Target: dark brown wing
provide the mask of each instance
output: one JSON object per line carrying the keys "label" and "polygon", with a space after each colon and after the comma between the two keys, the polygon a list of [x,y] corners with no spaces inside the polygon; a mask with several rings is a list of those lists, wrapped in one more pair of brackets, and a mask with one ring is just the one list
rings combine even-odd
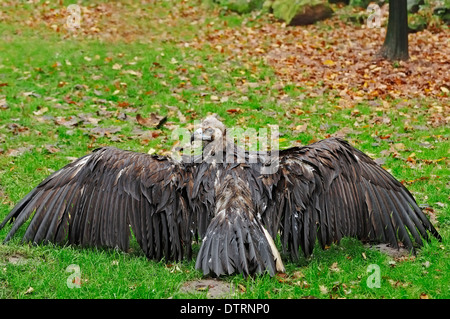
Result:
{"label": "dark brown wing", "polygon": [[166,158],[110,148],[102,148],[71,163],[54,173],[41,183],[16,205],[0,226],[0,230],[9,221],[14,223],[5,240],[9,241],[19,228],[33,215],[22,241],[37,243],[47,242],[76,244],[85,246],[116,247],[127,251],[130,237],[130,226],[140,246],[149,258],[182,259],[186,245],[190,253],[190,235],[189,226],[186,221],[188,214],[187,201],[183,193],[184,186],[189,177],[189,170],[184,170]]}
{"label": "dark brown wing", "polygon": [[418,245],[423,245],[421,237],[428,239],[427,230],[440,240],[439,234],[418,206],[412,195],[403,185],[366,155],[341,139],[331,138],[300,148],[292,148],[279,153],[278,171],[272,175],[264,175],[263,180],[272,193],[273,199],[263,216],[264,223],[273,236],[280,228],[284,250],[289,250],[293,258],[297,258],[299,245],[307,257],[311,254],[317,237],[323,247],[339,240],[345,236],[351,236],[368,241],[388,243],[397,248],[400,240],[406,248],[413,250],[411,236]]}

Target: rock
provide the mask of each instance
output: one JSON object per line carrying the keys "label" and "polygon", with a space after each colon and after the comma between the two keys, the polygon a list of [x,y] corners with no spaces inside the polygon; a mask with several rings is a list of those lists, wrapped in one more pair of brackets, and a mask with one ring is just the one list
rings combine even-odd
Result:
{"label": "rock", "polygon": [[329,6],[327,2],[315,0],[311,1],[305,1],[279,0],[275,0],[272,4],[273,13],[275,18],[285,21],[289,25],[293,26],[313,24],[317,21],[329,18],[333,15],[333,10]]}
{"label": "rock", "polygon": [[290,25],[303,25],[312,24],[318,21],[323,20],[329,18],[333,15],[333,11],[330,7],[323,4],[319,4],[314,6],[306,6],[302,12],[300,12],[291,20]]}

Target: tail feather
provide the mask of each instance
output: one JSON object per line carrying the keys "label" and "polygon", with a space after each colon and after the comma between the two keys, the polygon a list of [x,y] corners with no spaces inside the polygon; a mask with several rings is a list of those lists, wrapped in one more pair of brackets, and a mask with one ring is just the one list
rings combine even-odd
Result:
{"label": "tail feather", "polygon": [[267,231],[257,219],[239,210],[233,209],[220,211],[212,220],[207,230],[196,261],[196,268],[202,270],[205,275],[219,276],[224,275],[230,275],[236,273],[241,273],[247,276],[256,273],[260,274],[267,271],[271,276],[275,275],[277,271],[285,271],[279,254],[272,239]]}

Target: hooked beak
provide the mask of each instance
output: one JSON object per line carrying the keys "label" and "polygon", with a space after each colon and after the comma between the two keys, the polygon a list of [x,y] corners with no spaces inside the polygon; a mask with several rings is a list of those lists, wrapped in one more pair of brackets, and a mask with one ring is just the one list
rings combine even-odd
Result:
{"label": "hooked beak", "polygon": [[204,132],[202,128],[200,128],[195,131],[194,132],[191,136],[191,144],[194,140],[211,141],[212,139],[212,135]]}

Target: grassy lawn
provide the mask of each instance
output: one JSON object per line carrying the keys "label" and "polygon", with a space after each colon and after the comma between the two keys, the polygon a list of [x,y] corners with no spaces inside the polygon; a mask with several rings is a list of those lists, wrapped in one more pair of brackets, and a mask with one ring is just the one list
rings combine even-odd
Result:
{"label": "grassy lawn", "polygon": [[[450,155],[448,113],[449,107],[448,91],[444,88],[437,94],[391,94],[361,95],[358,87],[339,88],[308,75],[308,68],[301,71],[310,81],[294,81],[286,75],[292,65],[285,69],[265,58],[270,49],[281,47],[273,33],[263,32],[268,25],[284,30],[289,28],[254,14],[241,16],[199,6],[197,1],[125,1],[110,3],[101,0],[79,2],[84,10],[80,30],[71,33],[64,28],[67,6],[76,1],[55,1],[23,4],[13,0],[1,2],[0,12],[0,220],[4,218],[17,202],[48,175],[66,164],[98,147],[108,145],[135,151],[167,154],[175,142],[172,133],[176,126],[191,128],[193,122],[211,113],[220,115],[227,126],[256,128],[278,125],[280,129],[280,148],[300,145],[335,135],[343,136],[355,146],[376,159],[411,191],[443,237],[442,243],[433,239],[414,256],[393,257],[348,238],[324,251],[317,246],[312,257],[294,263],[286,260],[287,275],[272,277],[267,275],[244,279],[241,275],[221,278],[235,288],[231,298],[299,298],[311,296],[319,298],[450,298],[450,284],[448,246],[450,215],[449,197]],[[194,269],[195,260],[169,264],[147,260],[134,241],[129,252],[64,247],[20,245],[20,236],[26,231],[24,227],[8,245],[0,244],[0,298],[207,298],[207,290],[200,289],[191,293],[180,291],[184,283],[202,278],[202,274]],[[152,112],[167,117],[166,124],[157,129],[142,126],[136,119],[137,114],[147,119]],[[81,289],[69,289],[67,266],[77,264],[81,272]],[[379,265],[381,280],[379,288],[370,288],[368,266]],[[317,23],[318,36],[327,39],[328,23]],[[246,34],[261,33],[261,37],[239,38],[239,31]],[[0,231],[0,239],[5,238],[10,226]],[[447,39],[450,31],[442,27]],[[394,70],[398,65],[388,65]]]}

